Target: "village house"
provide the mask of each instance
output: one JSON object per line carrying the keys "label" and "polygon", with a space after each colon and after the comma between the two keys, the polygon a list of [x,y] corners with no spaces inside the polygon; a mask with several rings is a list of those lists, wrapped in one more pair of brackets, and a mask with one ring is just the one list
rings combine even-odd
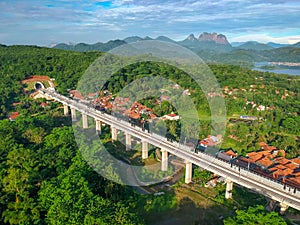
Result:
{"label": "village house", "polygon": [[9,117],[10,122],[11,121],[15,121],[17,118],[17,116],[18,118],[20,114],[18,113],[20,112],[12,112]]}
{"label": "village house", "polygon": [[69,93],[70,97],[74,99],[83,100],[86,98],[77,90],[70,90]]}
{"label": "village house", "polygon": [[176,114],[173,112],[169,114],[163,116],[163,119],[171,120],[172,121],[176,121],[180,119],[180,116]]}

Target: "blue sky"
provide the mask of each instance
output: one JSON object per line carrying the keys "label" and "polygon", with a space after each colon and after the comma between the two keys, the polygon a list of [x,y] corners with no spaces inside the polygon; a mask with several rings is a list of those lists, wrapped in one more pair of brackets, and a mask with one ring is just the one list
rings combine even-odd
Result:
{"label": "blue sky", "polygon": [[300,0],[267,0],[263,1],[253,0],[216,0],[212,1],[206,0],[166,0],[162,1],[156,0],[115,0],[111,1],[81,0],[76,1],[66,0],[1,0],[0,5],[0,44],[30,44],[47,46],[58,42],[73,43],[84,42],[88,43],[105,42],[112,39],[122,39],[126,37],[135,35],[143,37],[147,36],[154,37],[164,35],[176,40],[183,40],[192,32],[198,37],[202,32],[215,32],[225,34],[230,42],[239,41],[256,40],[262,42],[295,43],[300,41]]}

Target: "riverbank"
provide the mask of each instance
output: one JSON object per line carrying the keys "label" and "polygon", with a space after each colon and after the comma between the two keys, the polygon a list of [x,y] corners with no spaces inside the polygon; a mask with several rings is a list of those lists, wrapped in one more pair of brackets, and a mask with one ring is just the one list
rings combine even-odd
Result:
{"label": "riverbank", "polygon": [[253,68],[251,69],[254,70],[264,72],[270,72],[278,74],[284,74],[296,76],[300,76],[300,63],[279,62],[258,62],[256,63],[255,63]]}

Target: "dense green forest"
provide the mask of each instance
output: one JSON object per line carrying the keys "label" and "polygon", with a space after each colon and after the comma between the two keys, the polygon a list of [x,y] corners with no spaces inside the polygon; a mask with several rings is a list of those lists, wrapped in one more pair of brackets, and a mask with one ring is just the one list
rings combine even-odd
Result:
{"label": "dense green forest", "polygon": [[[82,53],[30,46],[0,46],[0,117],[0,211],[2,224],[144,224],[143,215],[148,213],[155,212],[159,209],[168,210],[176,207],[176,201],[173,194],[156,197],[152,195],[143,196],[135,193],[131,188],[114,183],[100,176],[90,168],[84,160],[75,142],[70,119],[63,116],[58,104],[52,101],[47,109],[40,106],[40,102],[46,100],[33,100],[28,98],[28,94],[24,93],[22,85],[20,81],[31,75],[47,75],[54,79],[59,92],[66,93],[68,89],[76,89],[77,82],[88,67],[102,53],[96,52],[88,52]],[[227,109],[228,123],[223,148],[231,148],[242,153],[258,149],[256,144],[260,141],[265,141],[278,147],[287,150],[289,157],[299,156],[299,108],[300,104],[299,83],[298,77],[281,76],[253,71],[236,66],[224,65],[209,65],[219,82],[222,89],[226,87],[233,93],[224,92]],[[107,84],[107,88],[115,93],[131,82],[137,77],[144,75],[163,75],[191,91],[191,97],[195,104],[199,113],[201,128],[200,137],[206,137],[210,132],[210,116],[206,98],[200,89],[194,83],[192,79],[179,70],[164,64],[148,63],[142,63],[129,66],[116,73]],[[153,106],[154,112],[159,116],[176,109],[166,102],[162,102],[161,108],[155,105],[153,99],[146,99],[142,102],[149,106]],[[273,106],[273,110],[258,111],[251,105],[246,103],[245,99],[254,102],[258,105]],[[248,122],[237,120],[238,115],[251,115],[263,119]],[[20,116],[16,121],[12,122],[5,118],[13,111],[20,111]],[[169,123],[170,131],[175,138],[179,135],[175,124]],[[12,102],[23,102],[14,109]],[[114,175],[113,167],[109,167]],[[236,139],[229,138],[232,134]]]}
{"label": "dense green forest", "polygon": [[[300,110],[299,76],[278,75],[249,70],[249,69],[231,65],[221,65],[211,64],[209,67],[215,75],[223,91],[227,113],[227,127],[222,148],[226,149],[231,148],[242,154],[259,149],[258,142],[262,141],[281,149],[287,150],[287,157],[295,157],[300,155],[299,149],[300,145],[299,136],[300,130],[299,126],[300,120],[299,114]],[[125,87],[136,79],[148,76],[162,76],[177,83],[184,89],[189,89],[191,94],[190,96],[196,107],[200,121],[200,130],[199,137],[204,138],[211,133],[210,110],[207,97],[197,83],[189,76],[177,68],[161,63],[155,63],[145,62],[143,63],[129,65],[118,72],[106,83],[105,88],[114,93],[118,93]],[[152,108],[156,115],[161,116],[177,110],[165,100],[160,104],[153,104],[160,98],[143,99],[142,103]],[[175,129],[177,123],[173,121],[167,124],[169,134],[178,140],[180,136],[180,129]],[[255,116],[257,119],[253,121],[245,121],[239,120],[240,115],[244,115]],[[153,89],[161,95],[167,95],[165,89],[161,90]],[[142,87],[137,84],[131,88],[137,90]],[[89,78],[92,85],[98,79]],[[150,82],[146,84],[151,87],[156,85]],[[187,130],[194,130],[192,124]],[[264,107],[264,110],[258,110],[259,106]],[[166,90],[173,93],[174,91]]]}
{"label": "dense green forest", "polygon": [[[298,76],[277,75],[255,71],[237,66],[210,64],[210,68],[215,75],[220,84],[221,88],[228,87],[229,92],[225,93],[228,120],[236,115],[247,115],[256,116],[262,120],[252,121],[253,126],[249,126],[244,122],[239,121],[227,124],[227,128],[223,148],[232,148],[240,153],[256,150],[258,141],[264,141],[277,147],[288,151],[288,157],[294,157],[299,155],[299,106],[299,80]],[[12,109],[11,104],[22,99],[23,95],[20,81],[30,75],[47,75],[54,78],[59,92],[66,93],[67,89],[75,89],[79,79],[88,67],[102,53],[96,52],[86,52],[82,53],[30,46],[0,46],[0,54],[1,62],[0,71],[2,78],[0,104],[1,102],[0,116],[7,116]],[[116,93],[135,79],[145,76],[155,76],[159,75],[174,81],[184,88],[189,88],[191,92],[191,97],[198,111],[201,125],[200,137],[205,137],[211,132],[209,116],[210,112],[205,96],[197,84],[188,76],[178,69],[164,64],[142,63],[138,65],[131,65],[117,72],[106,85],[109,90]],[[174,108],[164,101],[161,106],[152,104],[155,113],[160,116],[170,112]],[[272,108],[270,110],[260,111],[256,110],[259,105]],[[171,134],[178,139],[178,130]],[[256,104],[255,108],[252,104],[246,104],[247,101]],[[144,101],[145,104],[151,105],[151,101]],[[230,134],[232,138],[228,138]]]}
{"label": "dense green forest", "polygon": [[[0,120],[0,136],[1,162],[0,166],[1,176],[0,210],[2,215],[1,223],[10,224],[143,224],[135,213],[129,210],[126,201],[126,196],[134,196],[133,191],[127,187],[112,183],[97,174],[83,159],[77,147],[69,119],[49,114],[50,108],[47,113],[40,110],[40,114],[33,117],[29,115],[35,111],[34,103],[27,108],[28,113],[13,123],[7,120]],[[55,113],[57,107],[53,105]]]}
{"label": "dense green forest", "polygon": [[55,79],[58,89],[61,93],[65,93],[68,88],[72,89],[76,88],[77,82],[86,69],[101,53],[97,52],[89,52],[85,53],[71,52],[33,46],[6,46],[0,45],[0,73],[1,79],[0,88],[1,92],[0,103],[1,107],[0,112],[0,116],[2,116],[8,112],[11,106],[12,102],[20,100],[23,95],[20,81],[31,75],[47,75]]}

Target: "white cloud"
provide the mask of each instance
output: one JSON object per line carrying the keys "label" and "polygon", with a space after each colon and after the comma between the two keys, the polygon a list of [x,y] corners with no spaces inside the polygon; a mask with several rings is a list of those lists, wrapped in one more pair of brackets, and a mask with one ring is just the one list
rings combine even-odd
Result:
{"label": "white cloud", "polygon": [[298,42],[300,42],[300,35],[289,36],[281,37],[273,37],[266,34],[250,34],[241,36],[231,38],[230,42],[238,42],[253,41],[257,41],[263,43],[273,42],[277,43],[288,44],[294,44]]}
{"label": "white cloud", "polygon": [[[105,38],[115,39],[125,35],[130,35],[152,36],[158,33],[169,36],[177,40],[191,33],[214,32],[227,34],[230,40],[257,40],[263,42],[274,41],[282,43],[299,41],[300,29],[300,3],[292,0],[265,0],[262,4],[262,0],[216,0],[212,1],[202,0],[144,0],[112,0],[112,7],[102,7],[98,3],[108,0],[81,0],[77,1],[67,0],[35,0],[13,1],[0,1],[0,7],[3,12],[0,16],[0,28],[8,37],[4,40],[9,40],[9,36],[14,36],[12,40],[19,38],[20,43],[24,37],[30,38],[30,33],[45,32],[46,28],[50,34],[65,33],[63,28],[68,27],[69,36],[65,35],[63,39],[73,39],[72,31],[85,41],[84,37],[90,40],[91,32],[103,33],[103,36],[97,35],[98,42]],[[279,37],[274,34],[286,31],[286,37]],[[29,33],[15,37],[20,31]],[[0,36],[0,43],[5,39]],[[10,27],[15,27],[14,33]],[[294,32],[289,33],[290,29]]]}

